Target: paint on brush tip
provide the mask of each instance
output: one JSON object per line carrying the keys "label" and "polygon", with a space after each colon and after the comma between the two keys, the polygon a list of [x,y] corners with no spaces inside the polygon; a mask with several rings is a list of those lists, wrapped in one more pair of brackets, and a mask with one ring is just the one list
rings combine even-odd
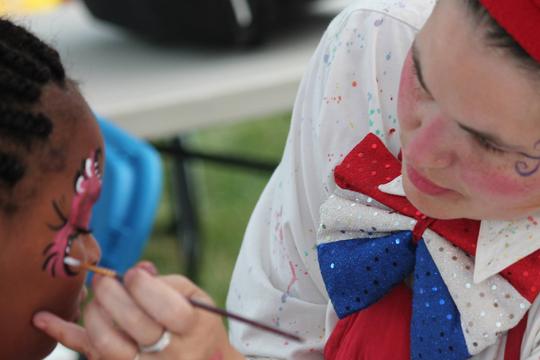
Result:
{"label": "paint on brush tip", "polygon": [[64,262],[66,265],[73,266],[80,266],[81,264],[82,263],[78,260],[72,257],[66,257],[65,259],[64,257]]}

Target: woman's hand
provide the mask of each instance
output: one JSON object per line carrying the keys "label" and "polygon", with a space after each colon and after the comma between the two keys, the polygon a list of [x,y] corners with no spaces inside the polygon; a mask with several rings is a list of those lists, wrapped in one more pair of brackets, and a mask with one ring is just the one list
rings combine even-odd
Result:
{"label": "woman's hand", "polygon": [[[96,359],[166,359],[211,360],[244,359],[229,343],[225,328],[220,317],[202,310],[192,307],[187,298],[192,298],[205,302],[212,303],[211,298],[186,278],[179,275],[172,275],[155,277],[137,266],[126,273],[123,285],[113,278],[95,276],[93,284],[94,298],[84,309],[84,328],[64,321],[49,313],[40,313],[33,319],[37,326],[66,346],[84,354],[91,360]],[[146,352],[161,339],[162,346],[154,346],[156,352]],[[170,341],[167,345],[166,339],[170,333]]]}

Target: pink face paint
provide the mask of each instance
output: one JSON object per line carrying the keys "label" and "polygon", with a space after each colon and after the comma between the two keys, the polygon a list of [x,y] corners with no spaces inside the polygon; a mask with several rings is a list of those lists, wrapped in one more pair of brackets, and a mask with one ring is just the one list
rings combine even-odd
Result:
{"label": "pink face paint", "polygon": [[75,195],[73,197],[69,214],[67,218],[61,214],[59,209],[54,205],[56,210],[64,223],[58,228],[52,243],[47,246],[44,251],[45,260],[43,264],[43,269],[47,271],[52,277],[66,277],[75,275],[64,262],[64,258],[70,255],[73,242],[78,236],[89,232],[88,227],[90,220],[92,208],[96,201],[98,200],[102,184],[101,176],[99,172],[99,160],[101,153],[101,149],[92,152],[89,158],[83,160],[81,168],[76,174],[74,184]]}
{"label": "pink face paint", "polygon": [[406,58],[402,70],[398,95],[398,116],[401,129],[407,129],[414,125],[415,114],[416,110],[416,105],[419,100],[418,90],[418,86],[414,69],[412,56],[412,52],[410,51]]}
{"label": "pink face paint", "polygon": [[512,198],[526,196],[530,189],[524,182],[522,178],[516,178],[515,174],[508,175],[500,171],[496,171],[489,169],[484,169],[484,170],[472,167],[463,169],[462,172],[461,179],[470,191],[478,196],[486,197],[494,199],[497,198]]}

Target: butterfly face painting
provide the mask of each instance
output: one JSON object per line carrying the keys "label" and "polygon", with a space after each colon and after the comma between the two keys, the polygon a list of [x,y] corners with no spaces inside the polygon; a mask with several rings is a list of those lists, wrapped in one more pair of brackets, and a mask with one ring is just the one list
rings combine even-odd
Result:
{"label": "butterfly face painting", "polygon": [[75,176],[73,185],[74,195],[71,202],[70,212],[66,215],[61,209],[58,203],[54,201],[53,206],[61,224],[55,225],[49,224],[49,227],[56,232],[52,243],[48,244],[44,250],[43,254],[45,258],[42,268],[46,272],[53,277],[67,277],[76,275],[64,262],[65,257],[70,256],[73,244],[80,235],[87,235],[91,233],[89,226],[92,208],[99,197],[102,185],[102,180],[99,168],[99,164],[101,156],[101,150],[97,149],[91,153],[89,157],[83,160],[80,168]]}

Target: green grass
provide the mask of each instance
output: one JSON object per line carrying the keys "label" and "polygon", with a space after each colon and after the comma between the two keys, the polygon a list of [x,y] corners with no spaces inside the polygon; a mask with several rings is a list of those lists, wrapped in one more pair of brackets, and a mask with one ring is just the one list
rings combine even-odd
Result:
{"label": "green grass", "polygon": [[[200,224],[202,247],[202,257],[200,265],[200,278],[199,285],[213,297],[218,305],[223,306],[235,261],[249,217],[259,196],[271,174],[205,162],[196,161],[192,165],[194,179],[197,184],[195,196]],[[192,134],[186,141],[191,148],[218,154],[230,154],[276,162],[280,159],[284,146],[289,125],[290,114],[282,114],[274,117],[244,122],[222,128],[214,128]],[[143,257],[155,262],[161,273],[183,272],[181,251],[172,226],[172,201],[170,188],[170,160],[164,158],[166,180],[162,199],[153,233]]]}

